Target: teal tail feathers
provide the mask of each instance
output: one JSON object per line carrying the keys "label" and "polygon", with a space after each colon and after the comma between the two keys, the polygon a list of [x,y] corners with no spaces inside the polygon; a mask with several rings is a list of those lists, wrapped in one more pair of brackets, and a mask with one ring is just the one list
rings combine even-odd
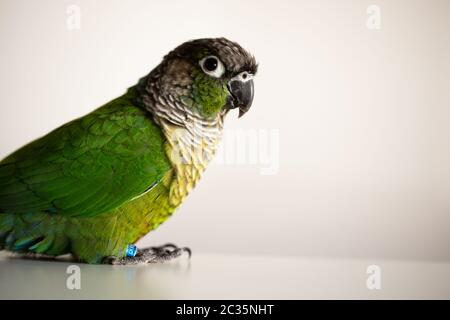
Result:
{"label": "teal tail feathers", "polygon": [[0,213],[0,250],[7,249],[5,250],[22,253],[37,253],[55,256],[65,254],[70,252],[70,242],[68,238],[60,233],[50,232],[44,232],[43,222],[41,214],[24,215],[16,214],[8,214]]}

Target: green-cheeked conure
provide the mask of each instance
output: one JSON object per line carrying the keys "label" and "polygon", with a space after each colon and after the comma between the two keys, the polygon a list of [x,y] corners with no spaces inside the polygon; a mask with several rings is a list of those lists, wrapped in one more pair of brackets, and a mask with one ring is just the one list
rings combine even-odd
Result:
{"label": "green-cheeked conure", "polygon": [[215,152],[220,139],[225,115],[233,108],[239,108],[239,117],[250,109],[254,93],[253,80],[257,67],[254,57],[236,43],[223,38],[190,40],[167,54],[159,65],[124,94],[81,118],[72,121],[21,148],[0,162],[0,248],[15,252],[51,256],[70,254],[80,261],[91,263],[133,264],[167,260],[180,255],[184,249],[172,246],[137,249],[134,243],[165,221],[183,201],[196,184]]}

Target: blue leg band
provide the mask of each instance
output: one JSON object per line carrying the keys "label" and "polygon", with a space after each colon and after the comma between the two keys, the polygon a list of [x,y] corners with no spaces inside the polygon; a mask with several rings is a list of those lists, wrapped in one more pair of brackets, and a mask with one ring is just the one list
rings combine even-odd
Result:
{"label": "blue leg band", "polygon": [[126,256],[129,257],[135,257],[137,252],[137,247],[135,245],[131,244],[129,245],[128,246],[126,250]]}

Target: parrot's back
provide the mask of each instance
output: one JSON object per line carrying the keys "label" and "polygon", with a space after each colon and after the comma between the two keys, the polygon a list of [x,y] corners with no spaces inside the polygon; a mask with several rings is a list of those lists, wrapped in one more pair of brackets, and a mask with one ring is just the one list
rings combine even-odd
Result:
{"label": "parrot's back", "polygon": [[123,256],[127,246],[161,224],[173,211],[176,207],[169,202],[169,189],[174,176],[172,166],[166,154],[166,140],[159,126],[155,124],[147,112],[135,104],[133,90],[86,116],[68,123],[45,136],[25,146],[0,162],[0,247],[13,251],[57,255],[72,253],[89,262],[97,262],[106,255]]}

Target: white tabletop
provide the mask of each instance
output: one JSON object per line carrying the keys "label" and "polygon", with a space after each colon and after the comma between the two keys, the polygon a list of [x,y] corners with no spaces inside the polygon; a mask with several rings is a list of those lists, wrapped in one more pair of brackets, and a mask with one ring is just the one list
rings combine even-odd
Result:
{"label": "white tabletop", "polygon": [[[67,273],[68,267],[75,263],[56,261],[42,261],[18,258],[2,251],[0,255],[0,299],[7,299],[166,299],[367,299],[431,298],[440,299],[450,299],[450,263],[382,260],[374,261],[359,260],[280,257],[217,255],[194,254],[190,261],[185,257],[168,263],[139,266],[119,266],[79,264],[81,289],[68,289],[66,282],[71,275]],[[368,278],[367,267],[375,264],[379,266],[381,273],[380,280],[381,288],[369,290],[366,283]]]}

